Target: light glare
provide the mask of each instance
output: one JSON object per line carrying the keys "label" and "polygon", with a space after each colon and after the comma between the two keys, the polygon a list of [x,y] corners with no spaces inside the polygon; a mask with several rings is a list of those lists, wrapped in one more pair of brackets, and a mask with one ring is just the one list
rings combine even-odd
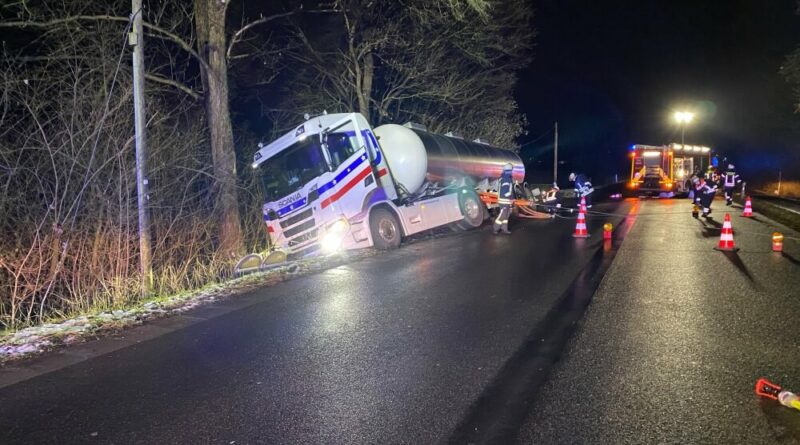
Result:
{"label": "light glare", "polygon": [[679,123],[683,124],[687,124],[691,122],[692,121],[694,117],[694,113],[682,111],[677,111],[674,115],[674,119]]}

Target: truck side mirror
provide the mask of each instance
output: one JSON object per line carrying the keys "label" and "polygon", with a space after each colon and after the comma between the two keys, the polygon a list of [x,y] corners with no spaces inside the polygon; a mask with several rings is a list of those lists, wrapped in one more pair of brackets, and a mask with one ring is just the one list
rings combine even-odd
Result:
{"label": "truck side mirror", "polygon": [[328,131],[324,131],[319,134],[320,140],[320,145],[323,156],[325,163],[325,171],[330,172],[334,171],[332,163],[331,155],[328,148]]}

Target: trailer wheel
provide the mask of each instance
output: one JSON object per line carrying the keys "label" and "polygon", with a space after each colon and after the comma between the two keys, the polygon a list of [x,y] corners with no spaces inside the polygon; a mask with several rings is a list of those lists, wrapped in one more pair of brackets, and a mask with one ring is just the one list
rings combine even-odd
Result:
{"label": "trailer wheel", "polygon": [[485,219],[486,210],[485,206],[480,199],[474,192],[467,190],[462,190],[459,194],[459,201],[460,209],[464,217],[462,220],[455,223],[456,228],[462,230],[470,230],[481,226]]}
{"label": "trailer wheel", "polygon": [[374,245],[377,249],[386,250],[397,248],[401,242],[401,230],[399,222],[394,214],[389,210],[382,208],[377,208],[372,213],[370,220],[370,228]]}

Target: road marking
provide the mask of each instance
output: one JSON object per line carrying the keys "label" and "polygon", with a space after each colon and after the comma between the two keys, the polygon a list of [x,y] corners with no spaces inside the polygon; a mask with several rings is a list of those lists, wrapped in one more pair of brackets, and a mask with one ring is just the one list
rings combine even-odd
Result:
{"label": "road marking", "polygon": [[772,205],[779,208],[796,214],[800,214],[800,211],[795,210],[790,208],[784,207],[773,203],[769,203]]}

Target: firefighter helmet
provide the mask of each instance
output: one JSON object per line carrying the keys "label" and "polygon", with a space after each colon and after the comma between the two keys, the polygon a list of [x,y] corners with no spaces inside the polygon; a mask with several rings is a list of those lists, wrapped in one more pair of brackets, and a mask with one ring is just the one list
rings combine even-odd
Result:
{"label": "firefighter helmet", "polygon": [[729,164],[728,166],[728,170],[735,170],[735,166],[733,164]]}
{"label": "firefighter helmet", "polygon": [[513,170],[513,165],[510,163],[506,163],[503,167],[503,171],[505,172],[509,172]]}
{"label": "firefighter helmet", "polygon": [[569,181],[575,181],[576,177],[576,175],[573,171],[573,173],[570,173],[569,177]]}

